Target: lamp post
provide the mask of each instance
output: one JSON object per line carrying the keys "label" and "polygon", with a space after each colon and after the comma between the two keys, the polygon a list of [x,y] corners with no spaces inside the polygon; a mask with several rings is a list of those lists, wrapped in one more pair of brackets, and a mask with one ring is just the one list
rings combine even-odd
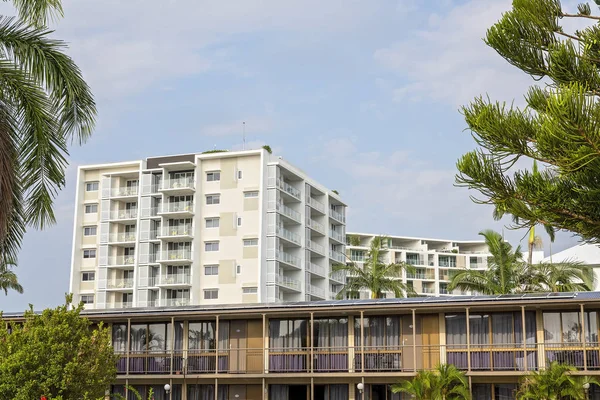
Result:
{"label": "lamp post", "polygon": [[164,385],[164,389],[166,394],[169,395],[171,390],[171,387],[168,383]]}
{"label": "lamp post", "polygon": [[360,399],[358,400],[362,400],[363,398],[364,383],[360,382],[356,385],[356,387],[358,390],[360,395]]}
{"label": "lamp post", "polygon": [[588,400],[589,400],[589,392],[590,384],[587,382],[586,381],[583,385],[583,387],[585,394],[585,399]]}

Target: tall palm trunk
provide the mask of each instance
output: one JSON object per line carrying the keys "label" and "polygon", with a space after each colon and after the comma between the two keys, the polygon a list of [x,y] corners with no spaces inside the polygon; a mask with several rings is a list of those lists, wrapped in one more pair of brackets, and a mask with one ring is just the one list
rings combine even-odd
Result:
{"label": "tall palm trunk", "polygon": [[531,265],[533,264],[532,260],[533,256],[533,251],[535,244],[535,226],[531,226],[529,234],[528,247],[529,252],[528,255],[528,264]]}

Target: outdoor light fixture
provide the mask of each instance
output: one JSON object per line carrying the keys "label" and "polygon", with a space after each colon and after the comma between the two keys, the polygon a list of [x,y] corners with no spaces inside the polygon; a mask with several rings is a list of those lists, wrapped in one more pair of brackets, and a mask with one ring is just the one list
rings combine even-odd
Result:
{"label": "outdoor light fixture", "polygon": [[171,386],[169,384],[165,384],[164,387],[164,391],[165,389],[166,394],[169,394],[171,389]]}
{"label": "outdoor light fixture", "polygon": [[583,385],[583,387],[585,394],[585,399],[588,400],[589,398],[589,392],[590,384],[589,382],[585,382]]}
{"label": "outdoor light fixture", "polygon": [[364,384],[361,382],[356,385],[357,388],[361,393],[364,389]]}

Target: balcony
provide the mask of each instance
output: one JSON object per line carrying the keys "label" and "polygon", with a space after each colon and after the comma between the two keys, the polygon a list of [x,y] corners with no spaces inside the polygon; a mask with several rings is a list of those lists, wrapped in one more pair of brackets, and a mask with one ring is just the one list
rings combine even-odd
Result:
{"label": "balcony", "polygon": [[427,294],[434,294],[435,292],[435,288],[427,287],[423,287],[421,291],[422,293]]}
{"label": "balcony", "polygon": [[110,266],[130,266],[135,264],[135,257],[132,255],[125,255],[123,256],[109,256],[108,259],[107,265]]}
{"label": "balcony", "polygon": [[276,211],[285,216],[294,222],[299,223],[301,223],[301,214],[287,206],[282,203],[277,203],[276,206]]}
{"label": "balcony", "polygon": [[301,244],[301,239],[300,235],[297,234],[290,231],[286,229],[282,226],[277,226],[276,229],[276,235],[281,238],[287,241],[297,245],[300,246]]}
{"label": "balcony", "polygon": [[288,195],[294,199],[300,201],[301,199],[301,194],[300,190],[297,189],[286,182],[282,179],[277,179],[276,182],[276,187],[282,191],[282,193],[284,193]]}
{"label": "balcony", "polygon": [[341,213],[330,209],[329,212],[331,218],[343,224],[345,224],[345,216]]}
{"label": "balcony", "polygon": [[334,230],[330,229],[329,232],[329,237],[337,241],[342,244],[345,244],[345,235],[343,235],[340,233]]}
{"label": "balcony", "polygon": [[307,217],[306,219],[306,223],[307,227],[308,227],[314,231],[324,235],[326,231],[325,232],[325,227],[321,224],[312,219]]}
{"label": "balcony", "polygon": [[346,262],[346,258],[344,254],[340,252],[334,250],[330,250],[329,253],[329,258],[339,263],[344,263]]}
{"label": "balcony", "polygon": [[346,275],[345,271],[335,271],[337,272],[333,272],[330,276],[330,280],[337,282],[341,284],[345,284],[346,282]]}
{"label": "balcony", "polygon": [[307,271],[315,275],[317,275],[321,277],[325,277],[327,276],[326,269],[323,267],[313,263],[307,260],[306,265],[306,271]]}
{"label": "balcony", "polygon": [[132,308],[133,306],[133,302],[131,301],[127,302],[120,302],[116,303],[108,304],[106,308],[113,309],[119,309]]}
{"label": "balcony", "polygon": [[110,233],[109,236],[108,242],[111,243],[128,243],[135,242],[136,240],[136,235],[135,231],[130,233]]}
{"label": "balcony", "polygon": [[307,239],[307,248],[308,248],[312,251],[321,255],[324,255],[325,253],[325,247],[311,240]]}
{"label": "balcony", "polygon": [[124,278],[117,278],[119,279],[108,280],[106,283],[106,288],[109,289],[132,289],[133,287],[133,279],[131,278],[122,279]]}
{"label": "balcony", "polygon": [[160,191],[164,192],[170,195],[183,194],[187,194],[195,192],[195,184],[193,176],[188,178],[178,178],[166,179],[161,182]]}
{"label": "balcony", "polygon": [[171,217],[181,217],[192,216],[194,213],[194,206],[193,202],[187,202],[181,201],[183,202],[168,202],[163,204],[159,215],[163,215]]}
{"label": "balcony", "polygon": [[190,305],[191,303],[189,298],[176,298],[174,299],[161,299],[160,302],[160,306],[167,307],[181,306]]}
{"label": "balcony", "polygon": [[178,226],[164,227],[161,229],[158,237],[163,239],[167,238],[186,239],[192,239],[192,234],[193,234],[191,226],[184,225],[182,226]]}
{"label": "balcony", "polygon": [[158,286],[187,286],[191,285],[191,276],[188,274],[167,274],[161,276]]}
{"label": "balcony", "polygon": [[307,293],[313,296],[318,297],[322,299],[326,299],[325,290],[310,284],[307,287]]}
{"label": "balcony", "polygon": [[121,187],[111,188],[110,193],[110,197],[113,198],[136,198],[138,197],[139,189],[137,186],[127,187],[123,186]]}
{"label": "balcony", "polygon": [[306,199],[307,204],[314,209],[322,214],[325,214],[325,205],[319,201],[314,199],[310,196],[307,196]]}
{"label": "balcony", "polygon": [[168,250],[160,252],[158,262],[162,263],[183,264],[192,262],[192,254],[191,250],[181,249],[183,250]]}
{"label": "balcony", "polygon": [[276,283],[284,289],[288,289],[295,292],[300,292],[301,290],[301,282],[298,280],[282,275],[276,275]]}
{"label": "balcony", "polygon": [[128,210],[112,210],[110,213],[110,219],[113,220],[124,221],[126,220],[131,221],[135,221],[137,218],[138,214],[138,210],[136,209],[130,209]]}
{"label": "balcony", "polygon": [[487,267],[487,263],[470,263],[470,269],[486,269]]}
{"label": "balcony", "polygon": [[297,268],[301,268],[301,259],[297,257],[283,251],[277,251],[275,255],[276,256],[276,260],[280,262]]}

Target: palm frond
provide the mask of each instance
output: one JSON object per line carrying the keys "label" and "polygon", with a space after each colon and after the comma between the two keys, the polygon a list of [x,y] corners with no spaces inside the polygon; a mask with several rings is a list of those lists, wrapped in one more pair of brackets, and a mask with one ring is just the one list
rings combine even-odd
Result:
{"label": "palm frond", "polygon": [[47,26],[49,21],[52,21],[63,16],[62,0],[11,0],[17,10],[20,19],[31,25],[39,27]]}

